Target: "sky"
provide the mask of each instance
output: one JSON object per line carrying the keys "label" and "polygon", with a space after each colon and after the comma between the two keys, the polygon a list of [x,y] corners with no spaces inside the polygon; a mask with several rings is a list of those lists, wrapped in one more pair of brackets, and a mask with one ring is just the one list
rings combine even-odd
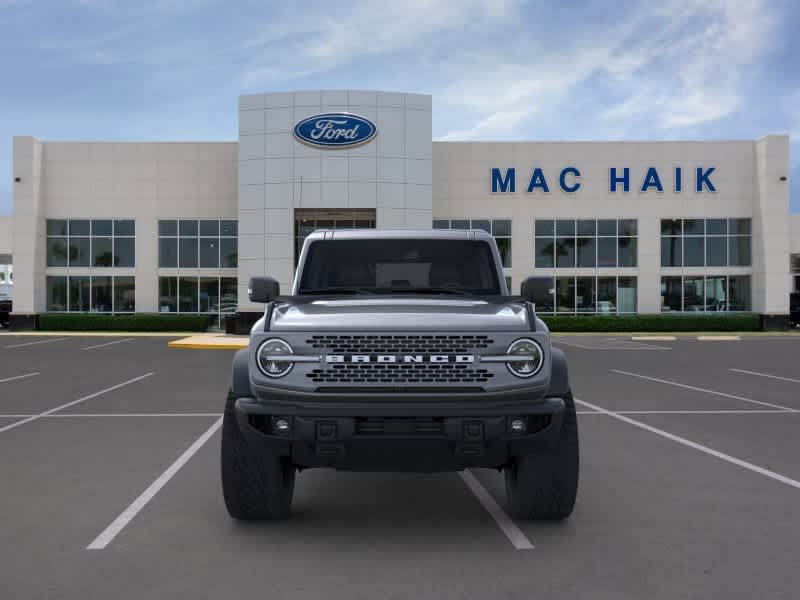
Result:
{"label": "sky", "polygon": [[379,89],[432,94],[434,140],[613,140],[754,139],[769,133],[791,134],[792,211],[800,213],[800,3],[789,0],[707,0],[518,2],[514,0],[444,0],[281,2],[216,2],[208,0],[62,0],[56,1],[0,0],[0,215],[12,211],[12,136],[29,134],[45,140],[236,140],[237,98],[242,93],[313,89]]}

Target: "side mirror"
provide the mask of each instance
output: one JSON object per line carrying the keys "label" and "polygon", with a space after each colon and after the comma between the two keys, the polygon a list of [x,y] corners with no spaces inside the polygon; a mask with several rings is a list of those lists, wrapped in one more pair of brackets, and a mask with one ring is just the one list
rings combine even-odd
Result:
{"label": "side mirror", "polygon": [[271,301],[280,294],[280,287],[278,281],[271,277],[266,276],[264,277],[253,277],[249,280],[248,291],[248,295],[251,302],[262,303],[267,303]]}
{"label": "side mirror", "polygon": [[523,280],[521,287],[521,294],[527,301],[539,306],[552,306],[554,295],[554,278],[551,277],[531,276]]}

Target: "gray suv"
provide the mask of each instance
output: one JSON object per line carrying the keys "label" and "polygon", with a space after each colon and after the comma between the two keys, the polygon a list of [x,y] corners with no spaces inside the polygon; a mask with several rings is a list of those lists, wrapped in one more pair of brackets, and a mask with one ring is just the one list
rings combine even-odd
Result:
{"label": "gray suv", "polygon": [[224,417],[221,459],[224,500],[231,516],[238,519],[284,518],[289,516],[296,472],[312,467],[388,471],[449,471],[475,467],[503,469],[510,513],[517,519],[563,519],[571,514],[577,493],[579,456],[576,414],[563,353],[551,346],[548,328],[535,314],[535,301],[545,302],[553,292],[542,279],[527,278],[521,287],[522,296],[511,296],[506,287],[498,249],[492,237],[483,231],[336,230],[314,232],[304,242],[291,295],[280,296],[278,282],[267,276],[250,280],[250,300],[267,304],[264,315],[251,329],[249,347],[236,353]]}

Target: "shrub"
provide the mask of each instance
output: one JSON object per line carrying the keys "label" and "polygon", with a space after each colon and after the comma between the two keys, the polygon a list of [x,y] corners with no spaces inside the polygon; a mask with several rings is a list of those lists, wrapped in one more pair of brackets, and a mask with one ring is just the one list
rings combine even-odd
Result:
{"label": "shrub", "polygon": [[695,331],[756,331],[760,329],[759,315],[747,314],[709,315],[640,315],[618,316],[593,315],[589,316],[541,316],[552,332],[672,332]]}
{"label": "shrub", "polygon": [[209,324],[210,316],[204,315],[148,314],[143,313],[120,315],[92,314],[70,314],[49,313],[39,315],[38,329],[48,331],[106,331],[149,332],[177,331],[186,332],[205,331]]}

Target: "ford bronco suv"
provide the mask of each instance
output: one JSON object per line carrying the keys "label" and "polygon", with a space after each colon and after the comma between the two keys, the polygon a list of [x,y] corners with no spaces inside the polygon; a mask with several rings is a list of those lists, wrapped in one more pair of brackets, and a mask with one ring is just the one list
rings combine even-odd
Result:
{"label": "ford bronco suv", "polygon": [[279,284],[269,276],[250,279],[250,301],[266,303],[265,313],[252,328],[248,348],[236,353],[224,416],[221,455],[222,488],[227,510],[236,519],[275,519],[289,516],[296,472],[317,466],[348,470],[445,471],[482,467],[504,470],[509,511],[517,519],[565,519],[572,511],[577,491],[579,458],[576,415],[563,353],[551,347],[549,331],[535,313],[535,300],[545,301],[552,284],[540,278],[526,278],[519,297],[508,295],[498,250],[492,236],[482,231],[337,230],[313,232],[304,242],[291,295],[279,296]]}

